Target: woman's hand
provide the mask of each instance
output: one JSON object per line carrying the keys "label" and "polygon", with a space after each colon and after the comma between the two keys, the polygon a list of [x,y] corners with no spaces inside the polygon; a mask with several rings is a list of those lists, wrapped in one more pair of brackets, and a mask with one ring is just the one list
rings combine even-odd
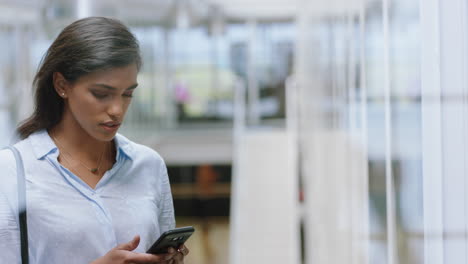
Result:
{"label": "woman's hand", "polygon": [[[136,249],[140,241],[140,237],[136,236],[133,240],[127,243],[118,245],[118,246],[111,250],[104,256],[94,261],[89,264],[168,264],[172,263],[177,264],[183,264],[183,256],[184,256],[182,252],[176,252],[173,248],[171,252],[164,254],[157,254],[159,255],[131,252]],[[186,251],[188,255],[188,248]],[[182,257],[177,255],[182,255]]]}
{"label": "woman's hand", "polygon": [[172,264],[184,264],[184,257],[189,254],[189,250],[185,245],[181,245],[177,250],[177,252],[175,249],[171,248],[168,250],[168,254],[174,254],[172,259],[167,263]]}

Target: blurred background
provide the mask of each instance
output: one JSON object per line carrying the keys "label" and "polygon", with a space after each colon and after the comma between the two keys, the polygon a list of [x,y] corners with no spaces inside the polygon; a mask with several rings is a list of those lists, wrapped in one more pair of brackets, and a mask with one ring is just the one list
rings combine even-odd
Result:
{"label": "blurred background", "polygon": [[120,19],[130,27],[140,41],[144,63],[138,80],[139,86],[120,133],[135,141],[152,147],[164,157],[169,169],[178,226],[193,225],[198,230],[188,243],[191,253],[186,260],[186,264],[246,264],[250,263],[327,264],[341,263],[434,264],[468,263],[468,87],[468,4],[463,0],[331,0],[325,1],[291,0],[0,0],[0,147],[10,143],[16,125],[32,112],[32,78],[45,51],[63,27],[77,19],[89,16],[106,16]]}

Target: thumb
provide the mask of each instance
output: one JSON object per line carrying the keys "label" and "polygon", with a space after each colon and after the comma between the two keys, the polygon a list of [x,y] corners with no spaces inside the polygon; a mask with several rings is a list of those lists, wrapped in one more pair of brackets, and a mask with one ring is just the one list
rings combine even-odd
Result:
{"label": "thumb", "polygon": [[136,249],[140,242],[140,236],[138,235],[136,235],[132,240],[126,243],[121,244],[116,247],[116,249],[131,251],[134,251],[132,250]]}

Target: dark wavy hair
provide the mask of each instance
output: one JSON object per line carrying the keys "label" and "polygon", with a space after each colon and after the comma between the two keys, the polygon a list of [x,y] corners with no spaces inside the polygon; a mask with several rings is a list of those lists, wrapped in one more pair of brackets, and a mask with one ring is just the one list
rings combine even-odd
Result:
{"label": "dark wavy hair", "polygon": [[117,20],[103,17],[89,17],[74,22],[65,28],[61,32],[49,48],[43,58],[34,79],[33,84],[35,100],[35,105],[33,114],[19,125],[17,129],[19,136],[23,139],[35,132],[42,129],[50,129],[61,121],[64,107],[64,101],[56,92],[53,85],[53,72],[60,72],[66,80],[72,83],[82,76],[96,71],[126,66],[135,63],[139,71],[142,64],[139,45],[137,40],[127,27]]}

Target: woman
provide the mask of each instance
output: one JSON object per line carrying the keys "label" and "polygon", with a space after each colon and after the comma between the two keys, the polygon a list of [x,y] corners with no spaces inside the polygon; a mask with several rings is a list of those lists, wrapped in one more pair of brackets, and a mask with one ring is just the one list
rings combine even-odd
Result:
{"label": "woman", "polygon": [[[137,86],[137,74],[141,65],[141,61],[138,42],[124,25],[112,18],[92,17],[76,21],[63,30],[48,50],[34,79],[35,95],[35,110],[31,117],[22,123],[17,131],[23,140],[15,145],[23,158],[26,180],[30,263],[46,264],[63,263],[91,264],[120,263],[164,263],[181,264],[189,250],[183,245],[177,249],[170,249],[168,254],[154,255],[144,253],[162,232],[175,227],[172,198],[166,168],[162,158],[150,148],[135,143],[116,133],[130,104],[132,95]],[[18,263],[20,258],[16,198],[16,166],[14,157],[11,151],[3,149],[0,153],[0,210],[0,263]]]}

